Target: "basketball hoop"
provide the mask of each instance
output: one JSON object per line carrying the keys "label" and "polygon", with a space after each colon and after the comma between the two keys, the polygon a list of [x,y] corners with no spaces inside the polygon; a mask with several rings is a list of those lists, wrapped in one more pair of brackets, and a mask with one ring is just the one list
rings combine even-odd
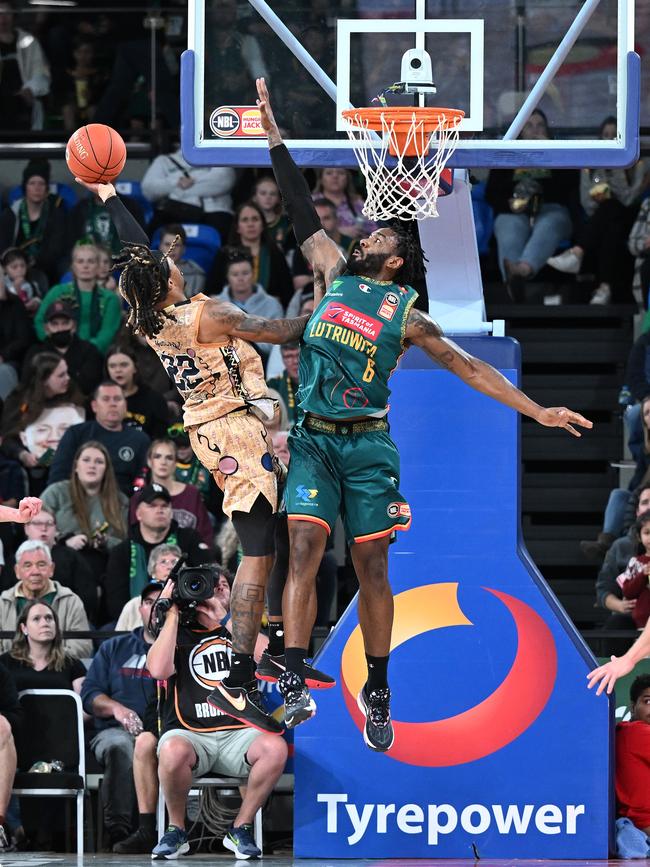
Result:
{"label": "basketball hoop", "polygon": [[[457,109],[386,106],[344,110],[342,115],[361,170],[366,180],[367,196],[362,213],[371,220],[410,219],[422,219],[438,216],[437,205],[442,173],[459,140],[459,126],[465,112]],[[377,141],[376,133],[381,133],[381,142]]]}

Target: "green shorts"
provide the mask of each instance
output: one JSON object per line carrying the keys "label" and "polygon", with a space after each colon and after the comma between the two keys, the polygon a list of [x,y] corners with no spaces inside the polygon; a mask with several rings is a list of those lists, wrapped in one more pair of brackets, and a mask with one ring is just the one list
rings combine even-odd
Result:
{"label": "green shorts", "polygon": [[[399,491],[399,453],[388,433],[387,424],[379,420],[368,423],[344,425],[337,423],[335,432],[327,432],[330,423],[314,419],[295,426],[290,433],[288,441],[291,457],[285,489],[285,504],[289,520],[306,520],[320,524],[330,533],[340,512],[348,542],[358,543],[389,535],[395,530],[407,530],[411,522],[410,507]],[[375,425],[378,429],[365,430]]]}

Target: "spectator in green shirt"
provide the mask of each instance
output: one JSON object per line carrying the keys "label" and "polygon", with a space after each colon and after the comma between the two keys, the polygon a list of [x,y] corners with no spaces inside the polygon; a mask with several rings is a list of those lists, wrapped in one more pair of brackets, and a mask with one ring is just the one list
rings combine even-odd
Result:
{"label": "spectator in green shirt", "polygon": [[299,387],[299,371],[300,347],[298,343],[288,343],[280,347],[284,370],[281,376],[275,377],[268,380],[267,385],[278,392],[283,399],[287,408],[291,425],[295,424],[298,419],[299,411],[297,405],[296,394]]}
{"label": "spectator in green shirt", "polygon": [[46,294],[40,306],[34,321],[35,327],[39,340],[44,340],[46,336],[44,325],[47,309],[54,301],[66,299],[78,310],[78,335],[81,339],[91,342],[102,354],[106,352],[119,328],[121,321],[121,311],[119,297],[114,293],[102,287],[97,281],[99,262],[98,251],[94,245],[79,242],[73,246],[71,268],[73,277],[72,281],[54,286]]}

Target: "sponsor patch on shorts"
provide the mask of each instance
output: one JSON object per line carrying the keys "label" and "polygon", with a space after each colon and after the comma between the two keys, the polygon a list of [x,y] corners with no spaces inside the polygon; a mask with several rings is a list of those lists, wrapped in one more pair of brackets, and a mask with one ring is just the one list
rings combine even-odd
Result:
{"label": "sponsor patch on shorts", "polygon": [[389,517],[394,519],[400,517],[407,518],[411,518],[411,513],[410,506],[406,503],[401,503],[393,502],[387,508],[387,513]]}

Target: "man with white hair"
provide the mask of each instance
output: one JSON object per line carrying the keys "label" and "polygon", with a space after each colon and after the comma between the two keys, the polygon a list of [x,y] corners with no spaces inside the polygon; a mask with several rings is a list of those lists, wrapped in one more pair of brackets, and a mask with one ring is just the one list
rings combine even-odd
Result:
{"label": "man with white hair", "polygon": [[[16,553],[15,570],[17,581],[15,585],[0,594],[0,631],[15,632],[18,616],[29,600],[39,598],[49,603],[57,613],[61,630],[64,634],[77,631],[89,631],[89,625],[82,601],[72,590],[53,580],[54,566],[48,544],[38,540],[28,540],[19,547]],[[91,657],[92,653],[92,642],[88,639],[65,639],[64,644],[65,653],[75,658]],[[4,652],[10,650],[11,640],[0,640],[0,651]]]}

